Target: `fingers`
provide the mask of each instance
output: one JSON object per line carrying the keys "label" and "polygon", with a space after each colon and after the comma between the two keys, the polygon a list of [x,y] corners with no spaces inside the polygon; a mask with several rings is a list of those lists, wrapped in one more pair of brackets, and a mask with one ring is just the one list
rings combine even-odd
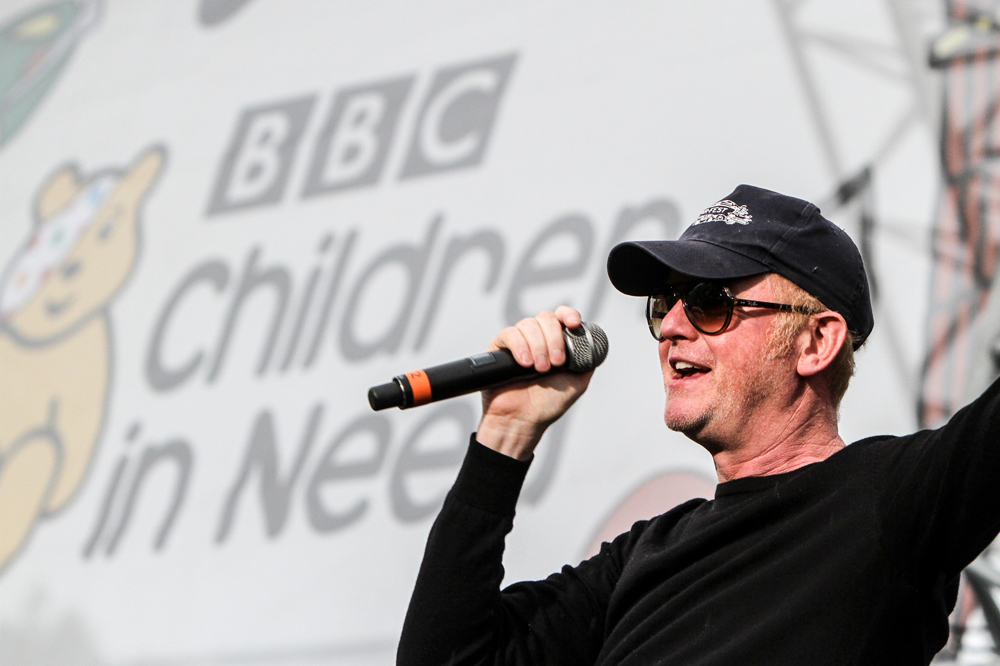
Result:
{"label": "fingers", "polygon": [[[539,372],[546,372],[551,366],[549,359],[549,345],[545,338],[542,327],[537,318],[524,318],[514,326],[503,329],[490,345],[490,350],[508,348],[517,362],[524,367],[534,366]],[[548,313],[549,317],[554,317],[553,313]]]}
{"label": "fingers", "polygon": [[532,318],[525,318],[512,327],[505,328],[490,344],[490,350],[505,348],[509,349],[518,363],[525,367],[533,366],[540,372],[546,372],[553,366],[560,366],[566,361],[566,357],[562,327],[575,328],[581,324],[581,318],[579,312],[567,306],[561,306],[554,312],[544,311]]}
{"label": "fingers", "polygon": [[571,329],[579,327],[582,322],[582,318],[579,312],[575,309],[565,305],[560,305],[555,311],[556,318],[567,328],[571,328]]}

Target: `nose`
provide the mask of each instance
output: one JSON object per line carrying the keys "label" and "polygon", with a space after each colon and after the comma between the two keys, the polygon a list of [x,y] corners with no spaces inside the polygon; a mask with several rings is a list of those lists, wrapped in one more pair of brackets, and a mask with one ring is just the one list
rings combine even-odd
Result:
{"label": "nose", "polygon": [[684,310],[682,302],[678,300],[664,318],[661,325],[660,330],[661,337],[664,342],[684,339],[693,340],[698,336],[698,332],[691,323]]}

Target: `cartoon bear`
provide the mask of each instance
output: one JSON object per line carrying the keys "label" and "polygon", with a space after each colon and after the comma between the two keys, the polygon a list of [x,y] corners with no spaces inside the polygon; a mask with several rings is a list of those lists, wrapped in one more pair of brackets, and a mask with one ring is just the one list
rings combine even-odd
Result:
{"label": "cartoon bear", "polygon": [[166,152],[158,146],[145,151],[126,171],[100,171],[84,181],[73,164],[57,171],[44,185],[37,200],[34,231],[9,264],[0,284],[0,571],[20,549],[37,521],[62,509],[75,494],[87,473],[105,416],[112,361],[109,304],[131,273],[139,249],[139,209],[163,166]]}

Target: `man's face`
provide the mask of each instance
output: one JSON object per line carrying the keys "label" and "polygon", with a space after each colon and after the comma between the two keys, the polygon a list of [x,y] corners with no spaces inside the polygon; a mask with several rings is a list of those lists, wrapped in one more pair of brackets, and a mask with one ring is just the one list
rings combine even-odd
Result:
{"label": "man's face", "polygon": [[[685,434],[712,452],[736,447],[756,420],[778,418],[789,392],[796,386],[794,357],[777,358],[771,350],[770,331],[775,315],[775,310],[736,307],[730,325],[721,335],[708,336],[696,330],[687,318],[679,301],[663,320],[661,330],[664,340],[659,343],[659,356],[664,377],[666,400],[664,417],[667,427]],[[774,302],[771,286],[763,275],[727,283],[735,297]],[[677,276],[676,282],[690,281],[686,276]]]}

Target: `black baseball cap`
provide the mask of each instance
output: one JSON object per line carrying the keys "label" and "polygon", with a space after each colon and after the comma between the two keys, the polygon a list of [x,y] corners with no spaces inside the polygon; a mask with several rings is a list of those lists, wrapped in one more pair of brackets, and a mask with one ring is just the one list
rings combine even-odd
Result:
{"label": "black baseball cap", "polygon": [[620,243],[611,250],[608,260],[608,274],[613,285],[624,294],[646,296],[662,291],[672,271],[703,279],[726,280],[773,272],[783,276],[821,301],[826,307],[843,315],[858,347],[866,340],[874,324],[868,280],[860,252],[846,232],[822,216],[818,207],[806,201],[750,185],[739,185],[729,196],[706,209],[677,240],[637,241]]}

